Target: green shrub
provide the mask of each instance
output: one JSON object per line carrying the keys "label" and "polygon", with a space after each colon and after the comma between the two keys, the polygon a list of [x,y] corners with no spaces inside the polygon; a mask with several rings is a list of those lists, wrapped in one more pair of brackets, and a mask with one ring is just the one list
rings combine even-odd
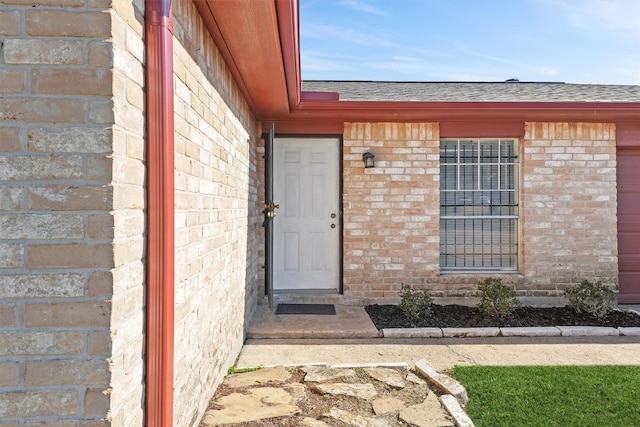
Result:
{"label": "green shrub", "polygon": [[414,320],[421,316],[429,316],[432,310],[431,307],[433,299],[428,289],[414,290],[409,286],[403,283],[401,285],[401,291],[400,295],[401,299],[399,306],[411,320],[413,325],[415,326]]}
{"label": "green shrub", "polygon": [[617,293],[599,281],[595,283],[589,281],[585,279],[577,286],[565,290],[565,295],[568,301],[567,305],[579,313],[587,313],[601,318],[613,309]]}
{"label": "green shrub", "polygon": [[485,314],[491,315],[497,318],[502,318],[508,316],[516,309],[522,306],[522,303],[517,299],[515,291],[503,284],[501,279],[497,278],[487,278],[479,283],[479,290],[478,295],[480,299],[478,306],[479,311]]}

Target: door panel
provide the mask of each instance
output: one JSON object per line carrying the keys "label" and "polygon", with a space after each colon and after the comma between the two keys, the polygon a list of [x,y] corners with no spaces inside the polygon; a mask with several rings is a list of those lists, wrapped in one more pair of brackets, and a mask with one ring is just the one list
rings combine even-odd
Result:
{"label": "door panel", "polygon": [[274,290],[282,291],[311,290],[338,291],[339,285],[340,232],[339,197],[339,139],[307,139],[277,138],[274,145],[274,198],[281,203],[280,214],[274,218]]}
{"label": "door panel", "polygon": [[619,260],[619,278],[620,286],[619,303],[640,303],[640,152],[636,150],[619,150],[618,155],[618,238]]}

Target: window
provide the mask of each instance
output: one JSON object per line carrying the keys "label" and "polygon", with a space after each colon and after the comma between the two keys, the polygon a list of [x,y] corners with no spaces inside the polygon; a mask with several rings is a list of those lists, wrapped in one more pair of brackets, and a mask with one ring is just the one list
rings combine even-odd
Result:
{"label": "window", "polygon": [[518,186],[518,139],[442,139],[440,145],[440,270],[517,270],[519,201]]}

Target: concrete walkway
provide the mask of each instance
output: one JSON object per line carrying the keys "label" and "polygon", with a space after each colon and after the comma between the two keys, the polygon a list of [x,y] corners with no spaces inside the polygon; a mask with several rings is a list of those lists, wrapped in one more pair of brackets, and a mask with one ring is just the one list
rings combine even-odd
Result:
{"label": "concrete walkway", "polygon": [[[235,366],[244,367],[311,364],[315,363],[350,364],[403,362],[413,366],[417,360],[426,359],[436,370],[445,370],[457,364],[466,365],[537,365],[640,364],[640,336],[582,337],[495,337],[473,338],[377,338],[377,330],[362,307],[354,306],[336,305],[336,315],[276,315],[265,306],[258,306],[248,331],[246,341]],[[638,306],[625,306],[624,309],[638,309]]]}
{"label": "concrete walkway", "polygon": [[612,337],[564,337],[542,338],[508,337],[481,338],[371,339],[250,339],[246,341],[236,363],[238,367],[285,365],[298,365],[318,363],[337,364],[354,364],[404,362],[412,366],[418,360],[425,359],[438,371],[448,370],[455,365],[614,365],[629,364],[640,365],[640,336],[616,336]]}

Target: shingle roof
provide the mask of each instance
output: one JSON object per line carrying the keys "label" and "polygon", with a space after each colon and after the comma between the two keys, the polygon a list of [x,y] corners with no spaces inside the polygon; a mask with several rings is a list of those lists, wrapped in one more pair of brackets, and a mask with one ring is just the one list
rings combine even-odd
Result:
{"label": "shingle roof", "polygon": [[409,101],[420,102],[601,102],[605,103],[612,102],[640,102],[640,85],[602,85],[555,83],[515,82],[406,82],[354,81],[326,81],[308,80],[302,82],[302,90],[310,92],[339,92],[341,101],[396,101],[405,102]]}

